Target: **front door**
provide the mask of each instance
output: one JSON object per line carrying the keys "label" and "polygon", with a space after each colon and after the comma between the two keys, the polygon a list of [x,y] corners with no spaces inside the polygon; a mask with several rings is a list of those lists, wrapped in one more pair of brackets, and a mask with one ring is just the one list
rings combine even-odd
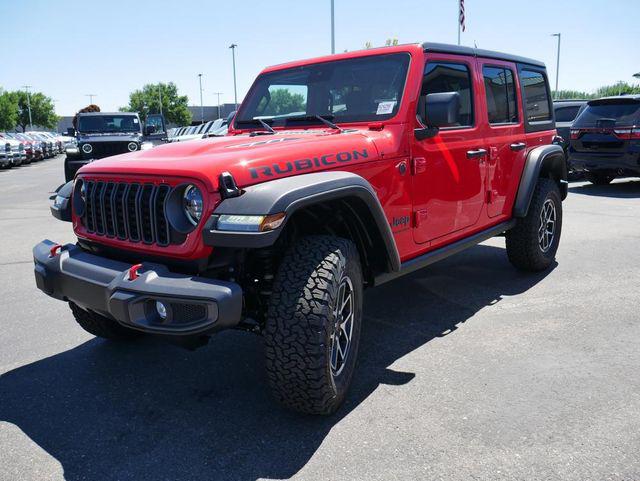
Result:
{"label": "front door", "polygon": [[480,217],[484,203],[485,167],[486,152],[482,130],[479,126],[477,109],[479,94],[473,87],[476,74],[475,58],[457,56],[453,59],[443,55],[432,54],[428,57],[425,67],[421,95],[444,92],[458,92],[461,99],[458,125],[441,129],[435,137],[422,140],[412,139],[412,164],[414,207],[414,239],[418,244],[433,241],[437,244],[438,239],[475,224]]}

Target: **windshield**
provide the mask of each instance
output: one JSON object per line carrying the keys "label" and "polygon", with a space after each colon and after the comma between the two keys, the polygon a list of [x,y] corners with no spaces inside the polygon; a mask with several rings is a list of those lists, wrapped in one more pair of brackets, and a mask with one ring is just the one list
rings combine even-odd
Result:
{"label": "windshield", "polygon": [[78,131],[86,133],[93,132],[141,132],[141,127],[138,117],[134,115],[119,115],[101,115],[79,116],[78,121]]}
{"label": "windshield", "polygon": [[289,124],[299,121],[322,123],[314,116],[318,115],[335,122],[379,121],[391,118],[397,113],[401,100],[410,58],[409,54],[399,53],[321,63],[271,72],[259,76],[239,111],[235,121],[239,128],[251,128],[261,126],[255,119],[259,118],[275,126]]}
{"label": "windshield", "polygon": [[631,126],[640,124],[640,102],[634,101],[622,101],[624,102],[589,103],[585,109],[578,116],[574,122],[573,127],[580,128],[596,127]]}

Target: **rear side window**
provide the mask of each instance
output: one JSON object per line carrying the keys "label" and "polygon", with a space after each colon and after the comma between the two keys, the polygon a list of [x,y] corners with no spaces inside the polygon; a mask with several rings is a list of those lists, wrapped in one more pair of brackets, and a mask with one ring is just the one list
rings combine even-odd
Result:
{"label": "rear side window", "polygon": [[524,103],[525,117],[528,123],[547,121],[551,120],[551,111],[548,91],[544,75],[541,72],[525,69],[520,70],[520,80],[523,87],[524,97]]}
{"label": "rear side window", "polygon": [[510,69],[499,67],[490,67],[484,66],[483,73],[488,113],[488,119],[490,124],[514,123],[518,121],[518,117],[515,85],[513,73]]}
{"label": "rear side window", "polygon": [[589,103],[580,115],[576,119],[574,123],[574,127],[600,127],[606,125],[630,127],[636,125],[640,125],[640,102],[636,101],[625,101],[621,102],[613,102],[603,103],[599,102]]}
{"label": "rear side window", "polygon": [[580,109],[580,106],[568,106],[566,107],[559,107],[555,109],[555,116],[556,122],[572,122],[576,117]]}
{"label": "rear side window", "polygon": [[468,67],[464,64],[444,62],[428,62],[425,68],[421,95],[425,95],[433,93],[456,92],[460,95],[459,127],[472,126],[474,121],[471,82],[470,72]]}

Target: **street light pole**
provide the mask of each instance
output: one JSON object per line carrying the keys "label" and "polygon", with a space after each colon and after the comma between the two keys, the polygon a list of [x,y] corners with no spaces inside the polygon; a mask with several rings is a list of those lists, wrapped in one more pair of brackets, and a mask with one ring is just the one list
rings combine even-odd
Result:
{"label": "street light pole", "polygon": [[204,123],[204,118],[203,101],[202,82],[202,73],[198,74],[199,79],[200,93],[201,118],[201,122]]}
{"label": "street light pole", "polygon": [[238,106],[237,93],[236,72],[235,51],[237,44],[231,44],[229,48],[232,50],[233,71],[234,91],[234,98],[235,110],[237,110]]}
{"label": "street light pole", "polygon": [[27,102],[29,118],[29,124],[31,129],[33,129],[32,119],[32,115],[30,103],[30,93],[29,89],[32,87],[29,85],[22,86],[25,90],[27,94]]}
{"label": "street light pole", "polygon": [[98,95],[96,94],[86,94],[85,96],[89,97],[90,100],[90,104],[93,104],[93,98]]}
{"label": "street light pole", "polygon": [[560,55],[561,37],[561,33],[556,33],[551,35],[557,37],[557,53],[556,72],[555,93],[555,95],[556,99],[558,94],[559,76]]}
{"label": "street light pole", "polygon": [[331,0],[331,53],[335,55],[335,17],[334,0]]}
{"label": "street light pole", "polygon": [[160,115],[163,115],[162,96],[162,85],[160,82],[158,90],[159,95],[160,111]]}
{"label": "street light pole", "polygon": [[220,96],[223,93],[221,92],[213,92],[214,95],[217,95],[217,109],[218,119],[222,117],[221,115]]}

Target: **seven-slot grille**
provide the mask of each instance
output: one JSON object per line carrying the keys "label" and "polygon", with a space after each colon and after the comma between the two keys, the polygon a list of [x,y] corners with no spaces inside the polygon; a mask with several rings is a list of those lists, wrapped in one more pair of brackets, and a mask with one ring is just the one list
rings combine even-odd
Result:
{"label": "seven-slot grille", "polygon": [[92,143],[92,151],[90,155],[95,158],[101,158],[110,156],[129,152],[128,145],[130,142],[126,141],[126,142],[121,141],[119,142],[100,142]]}
{"label": "seven-slot grille", "polygon": [[91,180],[86,180],[86,205],[82,219],[85,227],[89,233],[131,241],[162,246],[168,246],[171,240],[170,229],[165,210],[165,201],[171,191],[171,187],[165,184],[131,183]]}

